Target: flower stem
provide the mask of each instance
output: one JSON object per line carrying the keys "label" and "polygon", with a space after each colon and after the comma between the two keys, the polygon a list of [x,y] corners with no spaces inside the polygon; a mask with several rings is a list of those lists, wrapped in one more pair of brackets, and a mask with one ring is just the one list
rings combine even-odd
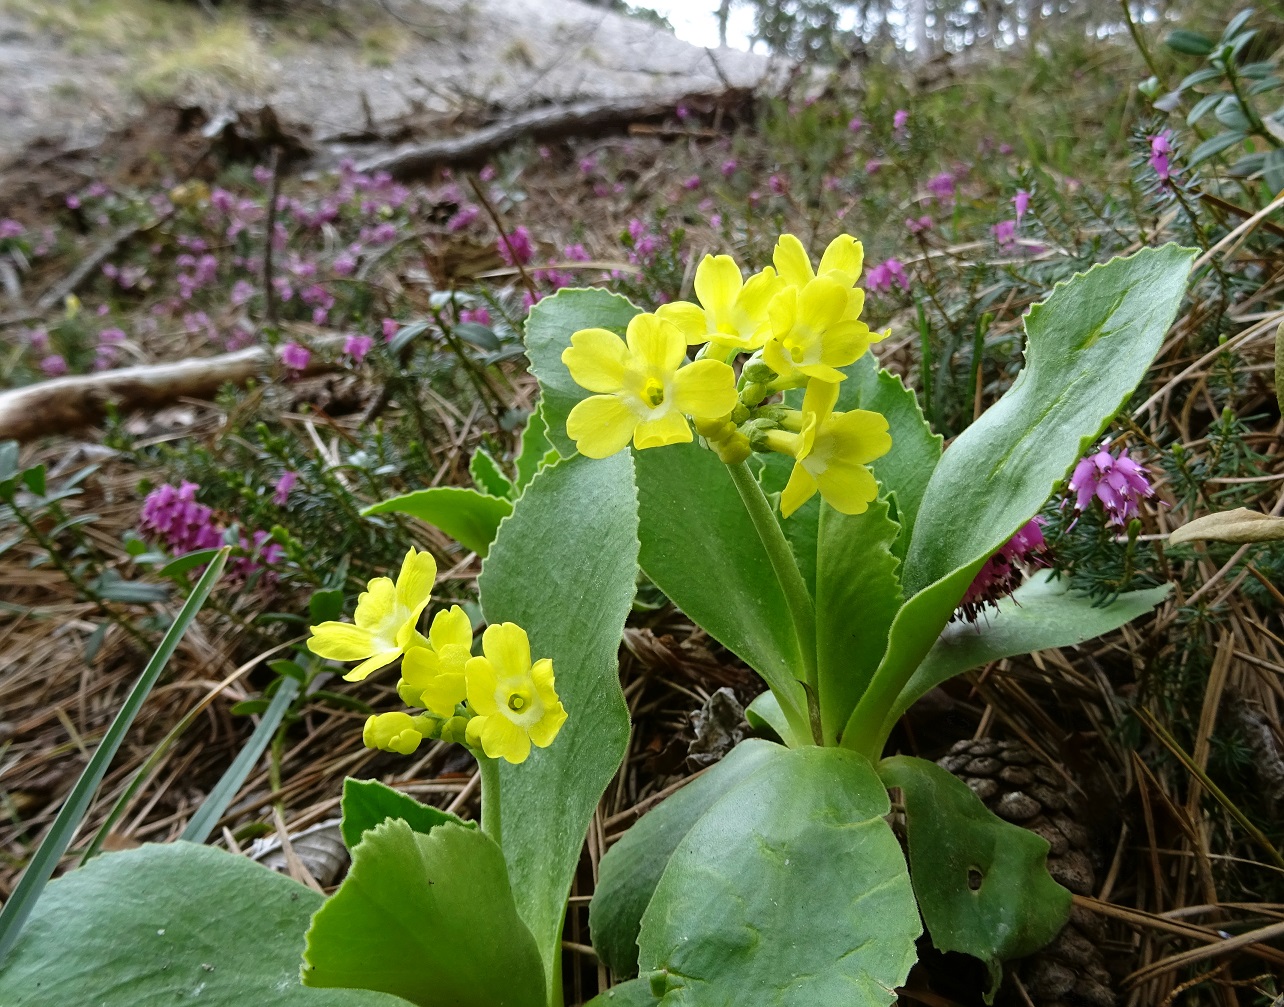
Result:
{"label": "flower stem", "polygon": [[[815,615],[811,597],[788,542],[756,478],[745,461],[728,467],[735,485],[754,525],[785,596],[801,654],[808,711],[809,732],[817,745],[824,745],[819,713]],[[778,694],[784,713],[794,722],[799,714],[793,696]]]}
{"label": "flower stem", "polygon": [[498,759],[489,758],[479,751],[475,753],[478,762],[481,779],[481,830],[502,849],[501,784]]}

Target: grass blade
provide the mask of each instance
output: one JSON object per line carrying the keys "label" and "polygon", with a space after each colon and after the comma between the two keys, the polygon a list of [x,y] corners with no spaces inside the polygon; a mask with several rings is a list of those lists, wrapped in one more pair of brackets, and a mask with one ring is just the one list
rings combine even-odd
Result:
{"label": "grass blade", "polygon": [[299,684],[295,678],[284,677],[268,708],[264,711],[254,732],[188,823],[180,838],[195,843],[204,843],[267,747],[273,735],[298,692]]}
{"label": "grass blade", "polygon": [[0,966],[16,941],[31,911],[82,821],[115,753],[188,627],[194,619],[220,576],[230,549],[225,547],[212,561],[186,601],[104,736],[0,914]]}

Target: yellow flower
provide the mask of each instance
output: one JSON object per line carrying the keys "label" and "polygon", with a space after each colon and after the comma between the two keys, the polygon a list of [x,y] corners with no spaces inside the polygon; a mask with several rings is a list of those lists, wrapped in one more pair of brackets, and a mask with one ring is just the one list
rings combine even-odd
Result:
{"label": "yellow flower", "polygon": [[464,667],[470,658],[473,634],[470,618],[459,605],[436,613],[429,631],[429,647],[415,646],[406,651],[401,668],[402,678],[398,685],[398,693],[408,705],[423,707],[439,717],[448,718],[454,717],[456,706],[466,698]]}
{"label": "yellow flower", "polygon": [[627,342],[603,328],[587,329],[575,333],[561,357],[577,384],[596,393],[575,405],[568,417],[567,432],[583,455],[593,458],[607,458],[632,442],[640,449],[692,441],[692,434],[685,415],[698,419],[715,419],[728,415],[737,403],[734,372],[726,363],[710,359],[686,364],[686,340],[678,326],[653,314],[638,314],[628,323]]}
{"label": "yellow flower", "polygon": [[322,658],[339,661],[362,661],[344,677],[350,681],[362,680],[372,672],[393,662],[409,647],[426,643],[415,627],[420,615],[428,603],[436,575],[436,564],[431,554],[418,552],[412,547],[407,553],[395,583],[387,577],[375,578],[368,583],[367,590],[359,596],[353,623],[327,622],[311,628],[312,637],[308,641],[308,649]]}
{"label": "yellow flower", "polygon": [[695,272],[694,287],[699,304],[679,301],[659,306],[656,315],[677,325],[691,345],[710,342],[716,351],[750,351],[760,348],[770,335],[768,308],[771,299],[784,285],[770,266],[743,283],[739,267],[731,257],[706,255]]}
{"label": "yellow flower", "polygon": [[423,739],[431,730],[424,718],[414,717],[401,711],[369,716],[363,730],[363,743],[368,748],[408,755],[415,751]]}
{"label": "yellow flower", "polygon": [[805,394],[797,432],[771,431],[766,435],[769,449],[794,456],[796,462],[780,499],[782,516],[789,517],[819,490],[823,500],[836,510],[851,515],[863,513],[878,494],[878,484],[866,465],[889,452],[892,443],[886,419],[879,413],[860,409],[836,414],[832,412],[838,396],[838,384],[811,380]]}
{"label": "yellow flower", "polygon": [[832,240],[823,254],[818,269],[813,270],[808,254],[800,240],[792,234],[781,234],[773,253],[773,261],[780,276],[786,284],[801,287],[817,277],[829,275],[847,288],[852,288],[859,279],[863,266],[863,244],[848,234],[842,234]]}
{"label": "yellow flower", "polygon": [[527,633],[515,623],[490,625],[483,635],[483,656],[470,658],[466,667],[468,706],[475,715],[467,724],[467,738],[470,745],[482,748],[487,757],[505,759],[511,763],[521,763],[528,757],[532,743],[542,748],[551,744],[567,716],[555,690],[552,662],[546,658],[532,664]]}
{"label": "yellow flower", "polygon": [[864,353],[874,339],[866,323],[847,318],[850,292],[832,277],[833,273],[810,280],[802,287],[788,286],[775,297],[770,306],[770,319],[773,334],[762,351],[762,361],[782,377],[796,379],[800,376],[831,382],[841,381],[844,376],[838,369],[852,363]]}

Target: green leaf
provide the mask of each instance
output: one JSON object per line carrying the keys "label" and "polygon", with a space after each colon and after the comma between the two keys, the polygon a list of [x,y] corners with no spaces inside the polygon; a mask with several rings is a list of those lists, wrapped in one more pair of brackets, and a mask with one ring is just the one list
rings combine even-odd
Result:
{"label": "green leaf", "polygon": [[153,604],[168,601],[173,593],[169,585],[125,580],[115,569],[107,569],[91,583],[95,592],[106,600],[132,604]]}
{"label": "green leaf", "polygon": [[44,464],[40,463],[22,472],[20,477],[22,481],[32,493],[39,497],[43,497],[46,492],[46,469]]}
{"label": "green leaf", "polygon": [[1191,153],[1187,160],[1188,166],[1192,168],[1224,150],[1245,140],[1245,134],[1237,131],[1228,131],[1216,135],[1198,145]]}
{"label": "green leaf", "polygon": [[401,819],[390,819],[368,831],[353,851],[352,867],[339,888],[316,913],[307,932],[302,979],[307,987],[377,990],[429,1007],[546,1007],[544,971],[534,939],[517,912],[502,851],[481,831],[447,823],[424,836]]}
{"label": "green leaf", "polygon": [[766,690],[753,699],[745,709],[746,719],[752,729],[759,733],[769,729],[790,747],[800,747],[814,743],[809,734],[802,737],[797,736],[780,706],[778,700],[773,692]]}
{"label": "green leaf", "polygon": [[0,912],[0,966],[17,939],[27,918],[78,828],[113,758],[134,720],[188,628],[217,582],[226,562],[229,550],[223,549],[216,556],[195,586],[107,730],[12,893]]}
{"label": "green leaf", "polygon": [[1128,258],[1117,258],[1057,285],[1046,302],[1032,306],[1024,321],[1027,334],[1026,365],[1008,392],[960,435],[942,457],[929,482],[906,561],[904,580],[908,592],[917,592],[998,549],[1035,514],[1067,472],[1106,427],[1145,374],[1181,304],[1194,251],[1171,245],[1143,250]]}
{"label": "green leaf", "polygon": [[1207,56],[1213,51],[1214,42],[1206,36],[1197,32],[1181,29],[1170,32],[1165,41],[1167,46],[1174,51],[1188,55],[1201,56]]}
{"label": "green leaf", "polygon": [[420,321],[403,327],[397,331],[388,343],[388,352],[395,357],[414,340],[428,330],[431,323],[427,321]]}
{"label": "green leaf", "polygon": [[239,1007],[270,1002],[275,1007],[404,1007],[404,1001],[380,993],[307,990],[298,981],[299,955],[310,916],[324,901],[319,894],[247,859],[212,848],[180,842],[106,854],[50,884],[0,976],[0,1002],[9,1007],[59,1007],[92,1003],[93,1007],[164,1007],[191,1002],[211,1007]]}
{"label": "green leaf", "polygon": [[756,453],[751,461],[758,465],[758,481],[771,503],[813,602],[816,590],[817,540],[822,500],[818,495],[812,497],[787,519],[779,519],[779,496],[788,482],[794,462],[789,456],[773,453]]}
{"label": "green leaf", "polygon": [[1221,124],[1229,129],[1242,133],[1248,133],[1252,127],[1241,106],[1237,97],[1233,95],[1227,95],[1218,104],[1215,110],[1215,116]]}
{"label": "green leaf", "polygon": [[577,289],[567,288],[541,300],[531,309],[525,328],[525,344],[532,371],[539,380],[543,412],[550,440],[564,456],[576,453],[575,445],[566,434],[566,421],[572,407],[590,393],[575,383],[561,360],[562,351],[570,345],[571,336],[577,331],[593,327],[604,328],[623,337],[629,320],[641,311],[625,298],[601,289]]}
{"label": "green leaf", "polygon": [[1244,26],[1248,21],[1254,12],[1252,8],[1247,8],[1240,12],[1229,22],[1222,35],[1221,40],[1223,44],[1230,41]]}
{"label": "green leaf", "polygon": [[884,818],[890,808],[886,790],[867,761],[843,749],[812,747],[785,751],[726,793],[692,828],[673,854],[642,921],[639,961],[643,974],[669,987],[661,1002],[667,1007],[705,1007],[768,1003],[782,1007],[859,1007],[892,1004],[915,959],[915,939],[922,931],[901,847]]}
{"label": "green leaf", "polygon": [[635,459],[638,484],[642,569],[677,606],[718,641],[756,670],[775,692],[795,697],[799,709],[806,708],[795,672],[802,667],[799,646],[782,589],[772,573],[772,565],[726,467],[714,453],[692,443],[638,452]]}
{"label": "green leaf", "polygon": [[1193,106],[1186,119],[1187,125],[1193,126],[1223,100],[1222,95],[1218,92],[1201,97]]}
{"label": "green leaf", "polygon": [[606,990],[587,1003],[586,1007],[657,1007],[659,1002],[652,993],[648,979],[635,979]]}
{"label": "green leaf", "polygon": [[13,440],[0,441],[0,481],[5,481],[13,478],[17,475],[20,456],[20,450],[18,442]]}
{"label": "green leaf", "polygon": [[340,619],[343,613],[344,601],[344,593],[340,588],[332,589],[319,589],[313,592],[309,599],[309,614],[313,624]]}
{"label": "green leaf", "polygon": [[219,550],[215,548],[207,548],[193,551],[176,558],[163,566],[157,571],[159,575],[171,579],[180,577],[189,571],[207,564]]}
{"label": "green leaf", "polygon": [[780,746],[752,738],[739,744],[721,761],[646,813],[606,854],[600,862],[598,883],[590,906],[589,922],[593,945],[600,959],[618,976],[632,975],[637,972],[638,954],[637,940],[642,918],[672,853],[703,814],[724,794],[786,750]]}
{"label": "green leaf", "polygon": [[392,512],[408,514],[440,529],[467,549],[484,557],[495,538],[500,522],[513,512],[511,501],[461,487],[435,487],[405,494],[371,506],[361,512],[364,517]]}
{"label": "green leaf", "polygon": [[502,345],[493,330],[487,326],[474,322],[463,322],[455,325],[451,331],[454,335],[479,348],[493,352],[501,350]]}
{"label": "green leaf", "polygon": [[965,671],[1005,658],[1050,648],[1075,646],[1111,631],[1151,611],[1165,599],[1170,591],[1169,585],[1123,593],[1108,605],[1095,604],[1086,594],[1072,592],[1067,581],[1055,579],[1051,572],[1041,572],[1022,585],[1011,598],[1000,601],[997,609],[975,624],[961,621],[947,625],[902,692],[883,727],[888,730],[910,706],[932,688]]}
{"label": "green leaf", "polygon": [[525,764],[499,764],[503,815],[503,845],[520,913],[534,935],[544,961],[553,962],[559,954],[566,902],[593,811],[628,749],[629,716],[618,676],[618,651],[636,587],[637,508],[630,456],[623,452],[604,460],[570,457],[542,470],[527,487],[484,564],[479,582],[482,609],[488,622],[513,621],[528,631],[533,657],[553,660],[556,688],[569,716],[551,746],[533,751]]}
{"label": "green leaf", "polygon": [[1222,71],[1216,67],[1204,67],[1186,76],[1178,85],[1177,90],[1182,91],[1199,84],[1207,83],[1222,79],[1224,75]]}
{"label": "green leaf", "polygon": [[890,518],[887,500],[878,500],[861,515],[844,515],[826,504],[822,507],[817,547],[816,640],[821,721],[826,744],[834,744],[872,678],[885,651],[892,622],[904,602],[899,581],[899,560],[891,550],[902,528]]}
{"label": "green leaf", "polygon": [[[531,414],[523,431],[519,453],[515,463],[517,477],[516,492],[524,490],[539,469],[555,460],[556,450],[548,436],[548,425],[545,419],[542,401]],[[554,459],[550,459],[550,453],[554,453]]]}
{"label": "green leaf", "polygon": [[991,983],[985,999],[990,1003],[1002,977],[1002,961],[1027,955],[1047,945],[1063,927],[1069,915],[1072,894],[1053,880],[1046,869],[1047,841],[1028,830],[1002,820],[992,814],[965,783],[934,763],[899,755],[881,762],[877,770],[885,783],[903,791],[911,877],[921,913],[936,949],[970,954],[988,964]]}
{"label": "green leaf", "polygon": [[342,810],[341,832],[345,845],[351,850],[359,844],[364,833],[390,819],[399,819],[406,822],[416,833],[427,834],[438,825],[449,823],[475,828],[475,823],[464,822],[453,814],[422,804],[411,797],[376,780],[359,780],[348,777],[344,782],[341,806]]}
{"label": "green leaf", "polygon": [[1277,195],[1284,191],[1284,149],[1276,148],[1266,153],[1263,164],[1263,179],[1273,195]]}
{"label": "green leaf", "polygon": [[513,483],[503,471],[497,460],[483,447],[478,447],[471,458],[469,467],[471,475],[478,489],[483,493],[498,498],[511,499],[516,495]]}

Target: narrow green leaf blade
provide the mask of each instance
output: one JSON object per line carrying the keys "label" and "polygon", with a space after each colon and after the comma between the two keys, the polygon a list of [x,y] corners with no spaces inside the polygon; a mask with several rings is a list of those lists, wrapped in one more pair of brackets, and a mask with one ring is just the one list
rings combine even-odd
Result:
{"label": "narrow green leaf blade", "polygon": [[637,972],[638,954],[637,940],[642,918],[674,849],[711,805],[785,749],[769,742],[751,739],[739,744],[721,761],[648,812],[626,832],[601,860],[598,881],[590,907],[589,924],[593,945],[601,960],[618,976],[632,975]]}
{"label": "narrow green leaf blade", "polygon": [[1026,829],[1004,821],[992,814],[964,782],[930,761],[901,756],[884,760],[877,769],[885,784],[901,788],[904,798],[911,875],[919,906],[936,949],[961,952],[981,959],[989,968],[991,985],[986,998],[989,1003],[1002,977],[1002,961],[1032,953],[1050,942],[1065,924],[1071,907],[1071,893],[1053,880],[1046,869],[1047,841]]}
{"label": "narrow green leaf blade", "polygon": [[577,331],[589,328],[604,328],[623,337],[629,321],[641,311],[625,298],[601,289],[567,288],[541,300],[531,309],[525,328],[525,345],[532,372],[539,380],[543,413],[551,442],[566,456],[576,453],[575,445],[566,434],[566,421],[572,407],[590,393],[575,383],[561,360],[562,351],[570,345],[571,336]]}
{"label": "narrow green leaf blade", "polygon": [[692,828],[672,856],[642,922],[639,960],[643,975],[669,986],[662,1003],[674,1007],[771,1003],[782,1007],[890,1005],[915,960],[915,940],[922,930],[900,845],[884,818],[890,808],[886,790],[867,761],[843,749],[812,747],[786,751],[726,793]]}
{"label": "narrow green leaf blade", "polygon": [[411,797],[377,780],[361,780],[345,778],[341,804],[342,813],[341,832],[345,845],[351,850],[357,846],[365,832],[378,826],[388,819],[399,819],[406,822],[416,833],[428,834],[438,825],[450,823],[472,828],[476,823],[464,822],[456,816],[440,809],[422,804]]}
{"label": "narrow green leaf blade", "polygon": [[353,851],[352,867],[339,889],[318,910],[307,933],[302,980],[308,987],[382,991],[426,1007],[546,1007],[544,969],[533,938],[517,913],[502,852],[484,832],[446,824],[423,836],[401,819],[390,819],[367,832]]}
{"label": "narrow green leaf blade", "polygon": [[278,873],[215,848],[180,842],[105,854],[50,884],[0,975],[0,1002],[9,1007],[66,1007],[91,1003],[95,1007],[166,1007],[191,1002],[210,1007],[242,1007],[269,1002],[276,1007],[405,1007],[405,1001],[382,993],[306,989],[298,980],[299,957],[310,916],[323,904],[322,896]]}
{"label": "narrow green leaf blade", "polygon": [[484,564],[479,580],[481,604],[488,623],[513,621],[528,631],[533,657],[553,660],[556,687],[569,717],[549,748],[534,750],[523,765],[500,764],[504,849],[520,913],[535,937],[544,961],[553,961],[559,952],[566,902],[593,811],[626,752],[629,734],[628,711],[618,677],[618,649],[636,588],[637,508],[631,461],[627,451],[605,460],[570,457],[542,470],[527,487]]}
{"label": "narrow green leaf blade", "polygon": [[512,502],[462,487],[435,487],[405,494],[371,506],[361,512],[364,517],[392,512],[408,514],[440,529],[467,549],[484,557],[496,535],[500,522],[512,512]]}
{"label": "narrow green leaf blade", "polygon": [[215,556],[185,602],[117,714],[71,792],[0,914],[0,966],[8,955],[41,893],[71,841],[129,728],[181,640],[215,585],[225,565],[229,551],[226,547]]}

